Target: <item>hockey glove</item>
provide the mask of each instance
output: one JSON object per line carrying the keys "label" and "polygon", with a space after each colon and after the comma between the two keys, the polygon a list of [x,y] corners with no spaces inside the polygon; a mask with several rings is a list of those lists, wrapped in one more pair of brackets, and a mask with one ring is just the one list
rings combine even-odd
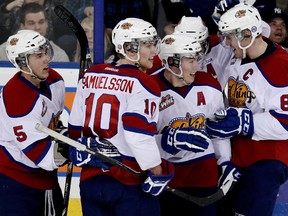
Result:
{"label": "hockey glove", "polygon": [[216,6],[215,5],[214,11],[212,15],[212,18],[217,25],[220,20],[220,17],[228,10],[235,5],[239,3],[239,0],[222,0],[218,1],[218,2]]}
{"label": "hockey glove", "polygon": [[[96,151],[101,154],[114,159],[116,160],[120,160],[121,156],[116,147],[114,146],[106,140],[105,139],[101,139],[98,137],[94,138],[90,137],[83,137],[76,140],[86,146],[92,150]],[[79,150],[74,147],[70,146],[70,158],[73,164],[79,167],[84,167],[82,166],[90,165],[99,168],[106,169],[110,169],[111,165],[107,163],[93,155],[90,154],[85,151],[83,151]]]}
{"label": "hockey glove", "polygon": [[163,149],[164,150],[169,153],[174,155],[175,154],[182,150],[190,151],[195,152],[202,152],[206,149],[208,148],[209,143],[209,139],[207,135],[202,131],[193,127],[186,127],[184,128],[166,128],[163,133],[161,140],[161,145]]}
{"label": "hockey glove", "polygon": [[240,3],[245,3],[249,5],[253,5],[254,4],[256,0],[219,0],[217,4],[214,9],[214,11],[212,15],[212,18],[216,24],[219,22],[221,16],[227,11],[236,5]]}
{"label": "hockey glove", "polygon": [[218,184],[219,188],[223,190],[224,195],[226,195],[228,191],[230,191],[238,180],[239,180],[240,176],[241,176],[240,169],[233,164],[233,163],[229,161],[225,161],[227,162],[224,162],[220,165],[221,169],[221,175],[218,181]]}
{"label": "hockey glove", "polygon": [[142,183],[142,190],[147,193],[152,194],[150,195],[156,196],[160,194],[166,189],[168,184],[171,180],[173,178],[175,169],[172,163],[169,162],[165,160],[162,160],[162,165],[161,163],[163,175],[155,175],[150,171],[148,171],[148,176],[146,180]]}
{"label": "hockey glove", "polygon": [[240,134],[245,136],[252,137],[254,130],[253,115],[250,109],[244,108],[229,107],[228,109],[215,113],[216,118],[221,120],[216,121],[212,121],[208,119],[206,121],[206,132],[213,138],[230,138],[232,137]]}

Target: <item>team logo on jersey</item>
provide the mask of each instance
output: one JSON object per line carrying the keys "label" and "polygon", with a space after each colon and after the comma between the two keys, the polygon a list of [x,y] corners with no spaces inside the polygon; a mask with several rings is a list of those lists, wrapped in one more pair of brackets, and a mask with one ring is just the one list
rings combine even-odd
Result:
{"label": "team logo on jersey", "polygon": [[170,45],[175,41],[175,39],[171,37],[169,37],[165,39],[164,42],[165,44]]}
{"label": "team logo on jersey", "polygon": [[240,18],[246,16],[246,10],[240,10],[236,12],[235,16],[236,18]]}
{"label": "team logo on jersey", "polygon": [[167,95],[162,97],[161,100],[159,107],[160,112],[161,111],[169,107],[174,104],[174,98],[169,94]]}
{"label": "team logo on jersey", "polygon": [[170,127],[174,128],[181,127],[192,127],[200,129],[204,128],[205,118],[204,114],[197,114],[192,116],[189,112],[187,112],[185,117],[181,117],[173,118],[169,123]]}
{"label": "team logo on jersey", "polygon": [[55,114],[57,115],[53,114],[48,127],[52,130],[56,130],[58,128],[58,124],[60,120],[60,114]]}
{"label": "team logo on jersey", "polygon": [[42,101],[42,110],[41,115],[42,117],[46,114],[47,110],[47,105],[44,99]]}
{"label": "team logo on jersey", "polygon": [[229,78],[228,85],[228,95],[229,105],[237,107],[246,106],[246,103],[251,103],[253,99],[257,98],[256,97],[255,94],[251,91],[250,91],[248,86],[242,81],[239,81],[237,77],[236,81],[233,77],[231,78]]}
{"label": "team logo on jersey", "polygon": [[121,26],[121,28],[125,30],[129,30],[133,25],[133,24],[126,22],[127,23],[123,23]]}
{"label": "team logo on jersey", "polygon": [[12,46],[16,45],[19,39],[17,38],[12,38],[10,41],[10,45]]}

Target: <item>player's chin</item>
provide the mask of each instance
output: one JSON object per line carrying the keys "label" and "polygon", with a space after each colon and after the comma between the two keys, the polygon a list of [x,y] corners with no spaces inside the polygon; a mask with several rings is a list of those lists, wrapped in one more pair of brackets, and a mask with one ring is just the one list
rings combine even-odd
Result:
{"label": "player's chin", "polygon": [[[187,83],[190,83],[190,84],[194,82],[195,79],[195,74],[190,74],[189,76],[187,76],[187,78],[185,79]],[[187,79],[187,80],[186,79]]]}
{"label": "player's chin", "polygon": [[149,60],[145,61],[145,63],[143,63],[142,67],[145,67],[147,69],[151,69],[153,66],[153,60]]}
{"label": "player's chin", "polygon": [[41,78],[47,78],[49,75],[49,68],[44,68],[46,69],[43,69],[41,74]]}

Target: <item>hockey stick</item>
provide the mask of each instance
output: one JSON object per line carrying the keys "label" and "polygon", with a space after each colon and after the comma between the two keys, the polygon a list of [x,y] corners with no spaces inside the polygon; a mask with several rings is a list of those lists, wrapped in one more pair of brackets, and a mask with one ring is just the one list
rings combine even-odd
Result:
{"label": "hockey stick", "polygon": [[[87,147],[76,141],[56,132],[38,123],[35,127],[36,129],[45,133],[56,139],[61,141],[82,151],[86,151],[86,152],[95,156],[106,162],[107,162],[133,174],[142,178],[145,174],[142,172],[138,172],[134,170],[122,163],[118,161],[101,154]],[[166,190],[184,199],[194,203],[202,207],[207,206],[219,200],[224,197],[224,192],[222,192],[229,189],[224,187],[213,194],[209,196],[201,198],[192,196],[176,189],[174,189],[169,187],[168,186]]]}
{"label": "hockey stick", "polygon": [[[80,45],[80,64],[78,78],[78,82],[83,76],[85,71],[86,65],[86,60],[89,68],[92,64],[92,63],[90,51],[86,34],[80,23],[78,21],[66,8],[61,5],[57,5],[54,9],[55,14],[57,15],[76,36]],[[69,199],[70,195],[71,184],[73,171],[73,166],[72,162],[69,162],[67,166],[66,176],[66,180],[64,190],[64,208],[62,212],[62,216],[66,216],[68,212]]]}
{"label": "hockey stick", "polygon": [[90,51],[86,34],[83,28],[76,18],[74,17],[72,13],[68,11],[65,7],[61,5],[57,5],[54,9],[55,14],[58,16],[75,35],[80,45],[81,50],[80,59],[80,66],[78,80],[83,76],[85,71],[86,65],[86,60],[87,62],[88,67],[92,66],[92,63]]}

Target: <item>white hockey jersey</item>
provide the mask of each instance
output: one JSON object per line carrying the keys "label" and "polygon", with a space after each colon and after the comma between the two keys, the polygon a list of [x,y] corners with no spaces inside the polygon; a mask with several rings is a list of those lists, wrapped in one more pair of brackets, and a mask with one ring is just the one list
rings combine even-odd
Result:
{"label": "white hockey jersey", "polygon": [[64,108],[64,104],[65,88],[63,78],[55,71],[49,68],[49,76],[46,81],[41,83],[41,90],[37,88],[24,78],[22,77],[20,72],[16,73],[3,88],[0,95],[0,159],[0,172],[30,187],[44,190],[54,188],[57,183],[57,166],[54,161],[53,148],[54,150],[54,143],[49,136],[44,133],[40,132],[35,129],[35,125],[39,123],[51,128],[53,128],[54,122],[58,118]]}
{"label": "white hockey jersey", "polygon": [[226,74],[230,74],[228,82],[228,96],[230,106],[243,107],[248,107],[253,112],[254,126],[254,133],[252,139],[247,137],[239,136],[232,139],[232,161],[239,166],[248,166],[260,160],[271,159],[279,160],[288,165],[288,75],[288,53],[279,46],[272,43],[269,39],[263,38],[268,44],[266,52],[256,59],[251,60],[247,57],[246,59],[233,59],[225,72]]}
{"label": "white hockey jersey", "polygon": [[[214,118],[214,114],[215,112],[224,108],[223,98],[219,82],[206,72],[196,72],[195,80],[191,85],[183,87],[173,87],[171,83],[166,80],[164,76],[164,71],[152,76],[157,82],[161,90],[161,96],[159,120],[157,126],[159,133],[166,127],[183,127],[192,126],[196,128],[205,128],[205,118]],[[157,138],[158,144],[161,151],[161,156],[174,164],[176,169],[175,174],[170,184],[173,187],[205,187],[217,185],[217,177],[218,177],[214,146],[211,142],[208,149],[203,152],[195,153],[183,150],[174,155],[165,152],[161,147],[161,134]],[[222,147],[228,149],[228,151],[224,151],[224,156],[226,160],[230,160],[230,140],[214,140],[217,149]],[[216,157],[221,157],[219,150]]]}
{"label": "white hockey jersey", "polygon": [[[138,70],[135,66],[129,65],[114,66],[109,64],[99,64],[88,69],[83,78],[79,82],[69,119],[69,136],[75,139],[79,138],[83,131],[83,135],[88,137],[97,135],[110,141],[118,149],[122,156],[122,162],[137,171],[144,170],[157,166],[161,163],[160,154],[154,136],[157,132],[156,124],[158,120],[159,112],[160,90],[155,81],[148,75]],[[107,175],[111,175],[120,181],[125,184],[140,184],[141,180],[131,174],[116,167],[112,167],[109,172],[104,172]],[[82,167],[81,177],[81,181],[99,174],[103,174],[103,170],[90,166]]]}
{"label": "white hockey jersey", "polygon": [[224,41],[222,43],[218,43],[215,45],[211,47],[209,52],[205,57],[204,61],[203,62],[203,71],[205,71],[213,75],[213,77],[217,79],[221,86],[222,90],[224,90],[228,79],[227,75],[224,71],[226,67],[229,63],[233,55],[233,51],[231,47],[223,45]]}

